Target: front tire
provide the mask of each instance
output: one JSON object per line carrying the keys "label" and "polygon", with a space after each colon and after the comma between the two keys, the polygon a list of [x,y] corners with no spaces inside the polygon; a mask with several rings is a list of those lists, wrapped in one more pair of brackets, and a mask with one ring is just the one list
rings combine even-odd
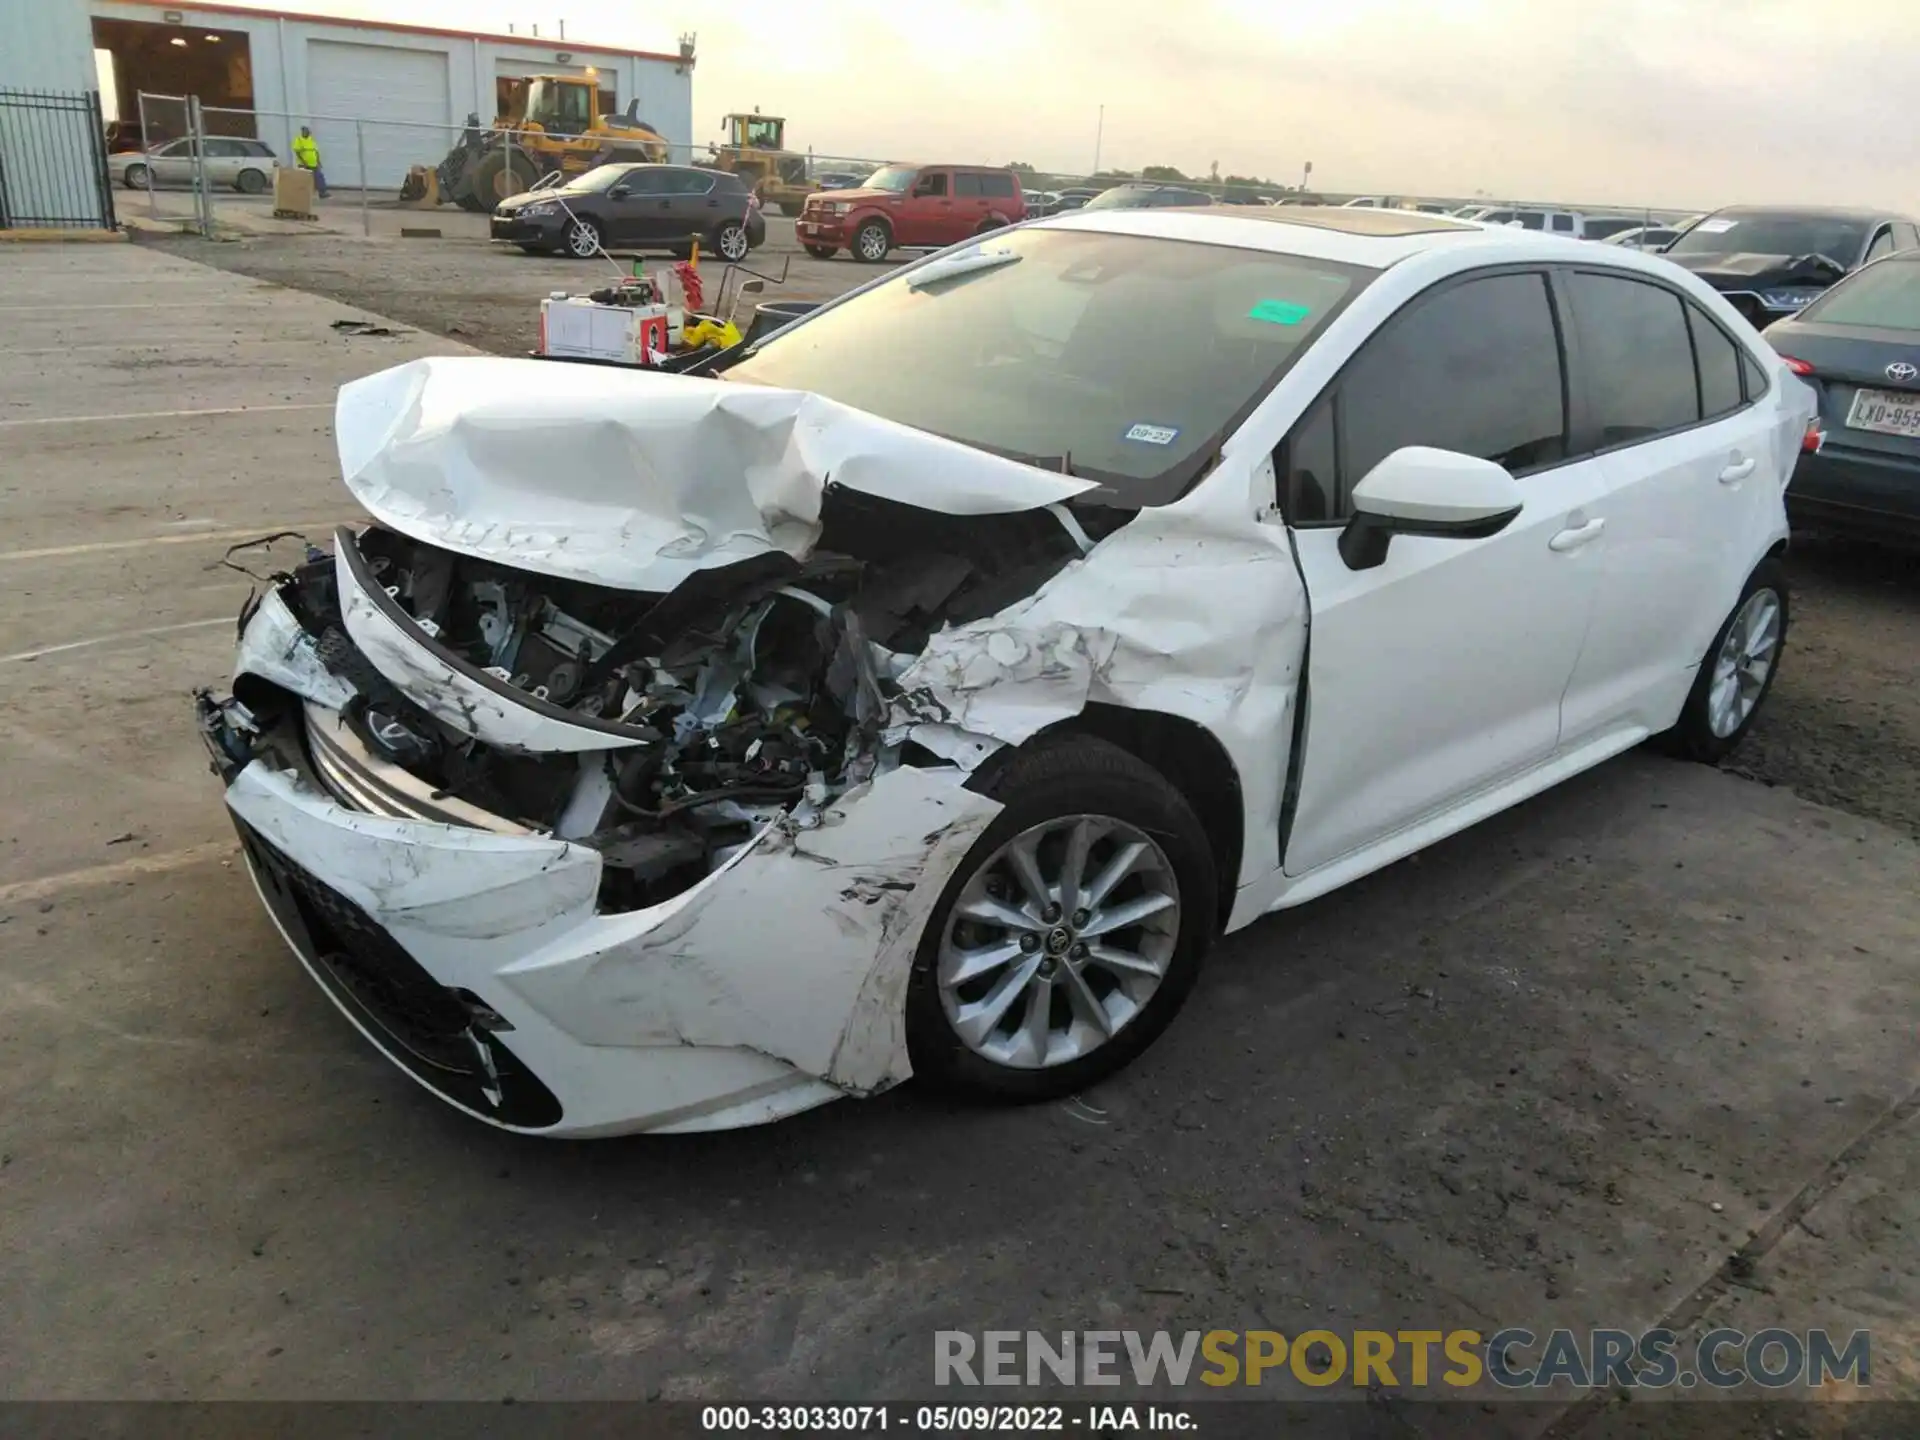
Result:
{"label": "front tire", "polygon": [[717,228],[713,236],[713,247],[723,260],[736,265],[747,258],[751,248],[750,241],[744,225],[736,221],[727,221]]}
{"label": "front tire", "polygon": [[1753,571],[1731,613],[1716,633],[1675,726],[1657,738],[1662,748],[1681,758],[1715,765],[1733,751],[1748,732],[1773,684],[1787,631],[1790,607],[1785,568],[1777,558],[1768,557]]}
{"label": "front tire", "polygon": [[602,234],[596,222],[589,217],[581,216],[570,221],[564,233],[563,246],[566,254],[576,259],[592,259],[604,249]]}
{"label": "front tire", "polygon": [[916,1075],[945,1088],[1002,1101],[1034,1101],[1070,1094],[1126,1066],[1165,1029],[1190,993],[1216,926],[1218,877],[1203,827],[1186,799],[1160,774],[1120,748],[1090,737],[1069,737],[1015,753],[983,788],[1006,805],[950,877],[922,935],[909,983],[905,1019],[910,1058]]}
{"label": "front tire", "polygon": [[855,234],[852,247],[855,257],[865,263],[878,263],[884,261],[893,244],[891,232],[883,221],[871,220],[863,224]]}

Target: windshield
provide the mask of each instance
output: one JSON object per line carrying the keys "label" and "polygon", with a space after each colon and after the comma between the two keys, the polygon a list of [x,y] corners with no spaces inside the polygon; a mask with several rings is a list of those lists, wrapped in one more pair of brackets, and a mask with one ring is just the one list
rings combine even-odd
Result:
{"label": "windshield", "polygon": [[1862,270],[1829,291],[1799,315],[1800,322],[1920,332],[1920,263],[1912,260],[1880,261]]}
{"label": "windshield", "polygon": [[1362,267],[1199,243],[1082,231],[1035,229],[999,233],[977,249],[1019,258],[983,267],[964,265],[965,249],[930,262],[953,273],[913,286],[910,272],[774,336],[725,375],[732,380],[811,391],[874,414],[990,451],[1102,482],[1090,499],[1130,507],[1168,503],[1185,491],[1226,433],[1311,342],[1315,334],[1376,273]]}
{"label": "windshield", "polygon": [[1685,232],[1668,250],[1673,254],[1759,254],[1797,257],[1812,254],[1824,254],[1846,268],[1858,262],[1866,238],[1866,223],[1845,217],[1739,214],[1712,215]]}
{"label": "windshield", "polygon": [[1103,210],[1119,208],[1156,208],[1201,203],[1201,197],[1195,192],[1154,187],[1123,187],[1108,190],[1088,202],[1083,208],[1089,210]]}
{"label": "windshield", "polygon": [[888,166],[875,172],[863,183],[863,187],[903,193],[911,187],[917,171],[914,167]]}
{"label": "windshield", "polygon": [[619,182],[637,167],[627,164],[610,164],[599,166],[580,175],[561,187],[568,192],[604,192]]}

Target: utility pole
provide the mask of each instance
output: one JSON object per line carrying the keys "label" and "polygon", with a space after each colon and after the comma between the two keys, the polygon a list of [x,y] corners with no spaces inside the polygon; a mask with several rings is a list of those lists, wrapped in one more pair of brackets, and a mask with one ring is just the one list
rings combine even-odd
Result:
{"label": "utility pole", "polygon": [[1104,125],[1104,104],[1099,106],[1096,132],[1096,140],[1094,153],[1093,174],[1097,175],[1100,170],[1100,159]]}

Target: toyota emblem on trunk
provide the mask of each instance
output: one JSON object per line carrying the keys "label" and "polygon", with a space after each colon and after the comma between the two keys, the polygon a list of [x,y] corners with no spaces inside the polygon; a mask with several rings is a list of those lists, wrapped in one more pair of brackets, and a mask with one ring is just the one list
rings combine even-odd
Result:
{"label": "toyota emblem on trunk", "polygon": [[1916,377],[1920,377],[1920,368],[1908,362],[1896,362],[1887,366],[1885,372],[1888,377],[1897,382],[1905,383],[1913,381]]}

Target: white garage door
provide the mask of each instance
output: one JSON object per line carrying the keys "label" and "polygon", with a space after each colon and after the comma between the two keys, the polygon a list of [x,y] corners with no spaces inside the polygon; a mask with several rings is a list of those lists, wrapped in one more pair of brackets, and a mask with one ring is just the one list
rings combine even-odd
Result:
{"label": "white garage door", "polygon": [[[459,134],[451,116],[448,57],[443,51],[312,40],[307,47],[308,90],[312,114],[338,119],[315,119],[310,123],[321,148],[322,165],[330,184],[360,184],[354,119],[361,119],[369,187],[397,190],[412,164],[436,165]],[[431,129],[398,122],[427,122]]]}

